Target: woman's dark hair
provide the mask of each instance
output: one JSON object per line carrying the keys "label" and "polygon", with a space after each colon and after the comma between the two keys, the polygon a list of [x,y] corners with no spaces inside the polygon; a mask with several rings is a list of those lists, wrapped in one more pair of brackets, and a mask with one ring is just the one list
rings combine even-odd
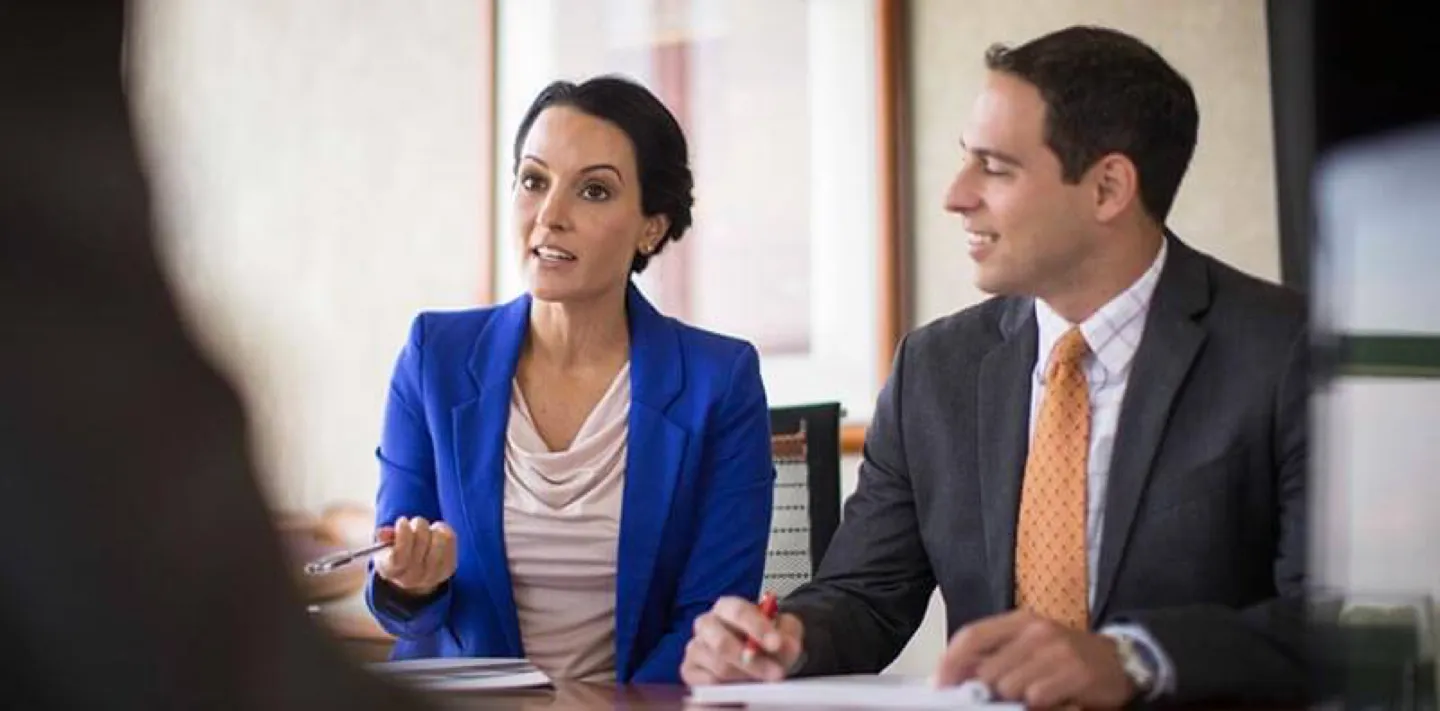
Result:
{"label": "woman's dark hair", "polygon": [[692,224],[693,177],[689,167],[687,142],[678,121],[657,97],[642,85],[621,77],[608,75],[594,78],[578,84],[567,81],[554,81],[539,93],[525,114],[516,133],[513,150],[512,174],[518,171],[523,144],[534,122],[544,109],[560,106],[570,107],[613,124],[627,135],[633,147],[641,191],[641,212],[648,217],[663,213],[669,220],[668,229],[649,254],[635,253],[630,270],[637,274],[645,269],[650,259],[668,243],[680,239]]}

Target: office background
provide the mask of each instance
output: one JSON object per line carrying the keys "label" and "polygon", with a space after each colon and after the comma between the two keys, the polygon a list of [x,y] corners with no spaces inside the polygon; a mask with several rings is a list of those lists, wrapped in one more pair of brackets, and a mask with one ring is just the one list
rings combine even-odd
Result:
{"label": "office background", "polygon": [[[464,0],[308,0],[142,0],[135,4],[127,75],[157,196],[167,267],[197,336],[239,387],[250,413],[265,490],[277,512],[317,510],[336,501],[369,502],[377,479],[373,456],[389,372],[411,316],[422,308],[457,308],[489,301],[498,280],[491,229],[505,204],[496,188],[497,128],[513,122],[495,114],[494,13],[487,2]],[[1314,152],[1306,134],[1280,131],[1283,174],[1277,174],[1272,68],[1295,69],[1272,58],[1277,47],[1296,41],[1267,20],[1280,5],[1251,0],[1158,3],[1138,0],[911,0],[904,25],[910,150],[905,163],[908,269],[905,321],[915,326],[983,299],[971,285],[961,222],[941,210],[941,195],[957,164],[957,137],[983,73],[981,54],[992,41],[1018,42],[1071,23],[1109,24],[1149,40],[1192,80],[1201,103],[1200,144],[1170,222],[1188,242],[1264,279],[1306,282],[1308,257],[1294,215],[1305,188],[1296,171]],[[896,668],[925,672],[944,642],[939,600]],[[854,455],[843,459],[842,495],[854,488]],[[504,56],[525,56],[528,37],[506,37],[515,47]],[[535,0],[555,12],[576,0]],[[826,0],[865,6],[869,0]]]}

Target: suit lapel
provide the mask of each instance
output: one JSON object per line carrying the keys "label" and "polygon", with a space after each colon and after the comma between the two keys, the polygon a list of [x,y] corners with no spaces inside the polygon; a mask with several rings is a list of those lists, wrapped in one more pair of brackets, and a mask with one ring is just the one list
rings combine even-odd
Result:
{"label": "suit lapel", "polygon": [[530,297],[526,295],[498,308],[477,339],[470,363],[470,371],[478,394],[476,399],[455,406],[452,415],[456,468],[463,493],[461,500],[478,564],[495,616],[508,647],[517,655],[523,652],[504,540],[503,511],[504,487],[504,447],[511,400],[511,390],[519,355],[528,327]]}
{"label": "suit lapel", "polygon": [[1019,299],[1012,302],[1001,319],[1001,331],[1005,339],[983,358],[979,372],[977,426],[979,479],[989,575],[996,612],[1007,609],[1013,605],[1015,535],[1021,485],[1027,449],[1032,373],[1036,357],[1038,336],[1032,300]]}
{"label": "suit lapel", "polygon": [[622,676],[627,676],[642,660],[632,659],[634,643],[644,611],[651,605],[664,606],[669,602],[648,599],[677,476],[682,468],[688,441],[688,432],[669,418],[667,409],[683,388],[684,361],[677,330],[669,320],[658,314],[633,285],[628,288],[627,303],[631,333],[631,401],[626,468],[619,536],[616,602],[616,665]]}
{"label": "suit lapel", "polygon": [[1153,296],[1143,338],[1135,357],[1122,405],[1110,469],[1100,555],[1097,567],[1092,619],[1102,620],[1156,454],[1168,428],[1172,406],[1205,339],[1205,332],[1193,318],[1210,304],[1208,277],[1202,258],[1169,234],[1169,255]]}

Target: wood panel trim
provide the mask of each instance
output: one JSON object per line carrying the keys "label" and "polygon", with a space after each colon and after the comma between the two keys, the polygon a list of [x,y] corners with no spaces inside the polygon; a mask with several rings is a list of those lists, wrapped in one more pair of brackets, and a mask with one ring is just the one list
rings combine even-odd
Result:
{"label": "wood panel trim", "polygon": [[[911,150],[908,39],[909,4],[907,0],[877,0],[876,44],[877,64],[876,116],[877,122],[877,164],[880,182],[878,235],[879,239],[878,278],[880,301],[878,312],[877,357],[876,381],[883,384],[889,376],[897,344],[910,327],[911,302],[910,201]],[[841,454],[854,455],[862,452],[866,424],[853,422],[841,428]]]}
{"label": "wood panel trim", "polygon": [[497,234],[495,167],[497,158],[498,122],[498,0],[486,0],[482,3],[480,30],[481,36],[488,39],[488,45],[481,53],[481,66],[480,75],[487,85],[480,89],[480,131],[483,138],[479,159],[483,168],[480,180],[480,193],[478,207],[482,223],[478,272],[480,276],[476,295],[482,305],[494,304],[498,296],[496,286],[498,279],[494,257]]}
{"label": "wood panel trim", "polygon": [[866,425],[860,424],[848,424],[841,427],[841,449],[842,455],[857,455],[862,454],[866,429]]}

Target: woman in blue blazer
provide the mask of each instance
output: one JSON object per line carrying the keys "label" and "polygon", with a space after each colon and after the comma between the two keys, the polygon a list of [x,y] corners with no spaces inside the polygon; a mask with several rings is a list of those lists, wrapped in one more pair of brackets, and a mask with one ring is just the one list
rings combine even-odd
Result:
{"label": "woman in blue blazer", "polygon": [[674,117],[643,86],[604,76],[578,85],[559,81],[543,90],[524,117],[515,140],[513,206],[529,292],[505,305],[467,311],[422,313],[415,321],[395,367],[379,449],[378,534],[395,545],[374,560],[366,597],[381,626],[398,637],[394,658],[430,656],[528,657],[554,678],[675,683],[694,619],[723,596],[756,597],[764,566],[774,482],[768,409],[755,348],[741,341],[689,327],[657,312],[630,281],[667,243],[680,239],[691,223],[692,185],[685,139]]}

